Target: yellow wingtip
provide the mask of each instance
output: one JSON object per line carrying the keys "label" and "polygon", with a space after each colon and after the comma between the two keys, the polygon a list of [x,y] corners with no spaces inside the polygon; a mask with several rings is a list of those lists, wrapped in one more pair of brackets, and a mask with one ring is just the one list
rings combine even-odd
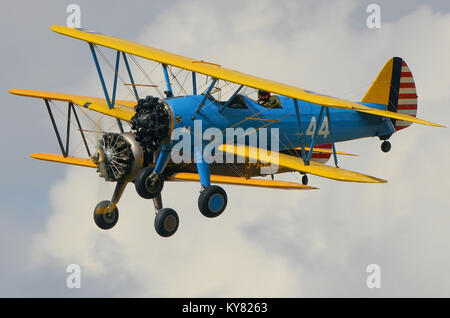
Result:
{"label": "yellow wingtip", "polygon": [[436,127],[445,128],[447,128],[447,126],[439,124],[436,124]]}
{"label": "yellow wingtip", "polygon": [[56,154],[42,153],[34,153],[30,154],[30,158],[46,161],[59,163],[79,166],[93,168],[97,168],[97,164],[90,159],[85,158],[71,157],[72,156],[65,157],[61,155]]}
{"label": "yellow wingtip", "polygon": [[50,27],[50,28],[52,31],[60,33],[59,32],[59,30],[63,28],[65,28],[65,26],[57,25],[56,24],[51,26]]}
{"label": "yellow wingtip", "polygon": [[16,95],[20,95],[19,94],[21,90],[19,89],[10,89],[9,88],[8,93]]}

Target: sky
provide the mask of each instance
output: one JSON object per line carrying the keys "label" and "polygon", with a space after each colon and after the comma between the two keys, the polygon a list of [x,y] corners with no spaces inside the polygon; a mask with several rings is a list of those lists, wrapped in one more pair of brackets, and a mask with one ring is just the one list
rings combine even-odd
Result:
{"label": "sky", "polygon": [[[380,151],[380,140],[372,138],[338,144],[338,150],[357,153],[359,157],[340,157],[341,167],[387,179],[387,184],[359,184],[341,183],[310,176],[310,184],[321,189],[316,191],[282,191],[224,186],[228,196],[228,207],[220,217],[212,220],[204,218],[197,209],[199,185],[194,183],[166,183],[163,194],[164,204],[178,211],[181,223],[177,233],[169,239],[158,237],[153,228],[154,211],[152,202],[140,199],[132,186],[128,187],[119,205],[120,219],[115,229],[105,232],[96,228],[91,214],[97,202],[111,197],[114,185],[101,181],[94,170],[47,163],[28,158],[31,152],[59,152],[43,101],[21,98],[6,93],[10,88],[27,88],[79,94],[101,96],[101,88],[86,44],[54,33],[48,28],[54,24],[66,24],[66,7],[73,2],[81,5],[81,26],[191,57],[214,62],[233,69],[350,100],[360,100],[386,61],[393,56],[402,56],[413,72],[419,96],[418,117],[449,126],[450,78],[450,4],[446,1],[268,1],[79,1],[3,1],[0,22],[3,43],[1,89],[4,110],[1,122],[3,150],[0,185],[0,297],[342,297],[450,297],[449,254],[450,226],[448,187],[450,146],[448,129],[414,125],[391,137],[392,149],[387,155]],[[368,29],[366,7],[373,2],[381,8],[381,29]],[[81,289],[69,289],[66,284],[69,264],[78,264],[81,269]],[[369,264],[379,264],[381,272],[381,288],[369,289],[366,284]],[[277,178],[300,182],[299,174],[290,173]]]}

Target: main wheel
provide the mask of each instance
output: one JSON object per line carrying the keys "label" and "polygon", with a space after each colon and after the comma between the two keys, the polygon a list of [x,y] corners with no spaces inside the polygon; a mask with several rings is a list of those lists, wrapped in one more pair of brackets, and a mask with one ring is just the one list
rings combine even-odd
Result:
{"label": "main wheel", "polygon": [[391,149],[391,143],[389,141],[385,140],[381,145],[381,150],[386,153],[390,151]]}
{"label": "main wheel", "polygon": [[119,217],[118,208],[115,206],[113,210],[108,212],[107,209],[111,203],[111,201],[107,200],[98,203],[94,211],[94,220],[97,226],[102,229],[104,230],[108,230],[112,228],[116,225],[117,222]]}
{"label": "main wheel", "polygon": [[163,237],[169,237],[173,235],[177,231],[179,223],[179,218],[177,213],[173,209],[165,208],[158,211],[154,223],[156,232]]}
{"label": "main wheel", "polygon": [[143,198],[148,199],[152,199],[156,197],[162,190],[164,185],[164,181],[163,178],[159,177],[154,181],[150,180],[149,176],[152,174],[153,170],[151,167],[146,167],[141,169],[137,175],[135,179],[135,187],[138,194]]}
{"label": "main wheel", "polygon": [[198,206],[201,213],[205,216],[209,218],[213,218],[218,216],[223,213],[227,205],[227,196],[225,190],[218,186],[214,185],[203,189],[199,197],[198,202]]}

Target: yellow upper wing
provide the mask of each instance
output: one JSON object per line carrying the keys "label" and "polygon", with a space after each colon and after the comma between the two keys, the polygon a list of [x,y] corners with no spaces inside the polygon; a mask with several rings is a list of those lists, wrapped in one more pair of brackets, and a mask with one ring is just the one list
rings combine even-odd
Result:
{"label": "yellow upper wing", "polygon": [[222,152],[235,154],[241,157],[258,160],[265,163],[272,163],[280,167],[284,167],[290,169],[323,177],[340,181],[370,183],[383,183],[388,182],[385,180],[339,168],[324,165],[316,162],[312,162],[308,165],[304,165],[303,159],[280,153],[262,152],[257,148],[239,145],[235,146],[231,145],[222,145],[217,148]]}
{"label": "yellow upper wing", "polygon": [[55,32],[88,42],[158,62],[206,75],[223,80],[258,89],[261,89],[292,98],[305,101],[312,103],[329,107],[351,109],[370,114],[381,116],[427,125],[443,127],[444,126],[419,119],[411,116],[383,110],[376,110],[360,104],[337,98],[318,94],[296,87],[265,79],[224,68],[219,65],[185,57],[141,44],[126,40],[90,31],[54,25],[50,28]]}
{"label": "yellow upper wing", "polygon": [[51,100],[71,102],[85,108],[110,116],[127,121],[131,120],[135,113],[134,106],[136,105],[136,101],[116,101],[113,109],[109,109],[108,105],[105,99],[93,97],[59,93],[42,91],[25,89],[12,89],[8,92],[16,95]]}

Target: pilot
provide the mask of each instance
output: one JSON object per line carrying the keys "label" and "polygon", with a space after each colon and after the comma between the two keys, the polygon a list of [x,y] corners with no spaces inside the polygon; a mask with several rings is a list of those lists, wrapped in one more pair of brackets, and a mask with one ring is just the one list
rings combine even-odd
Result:
{"label": "pilot", "polygon": [[263,90],[258,90],[258,104],[259,104],[265,107],[272,108],[281,108],[281,102],[278,96],[272,95],[268,92]]}

